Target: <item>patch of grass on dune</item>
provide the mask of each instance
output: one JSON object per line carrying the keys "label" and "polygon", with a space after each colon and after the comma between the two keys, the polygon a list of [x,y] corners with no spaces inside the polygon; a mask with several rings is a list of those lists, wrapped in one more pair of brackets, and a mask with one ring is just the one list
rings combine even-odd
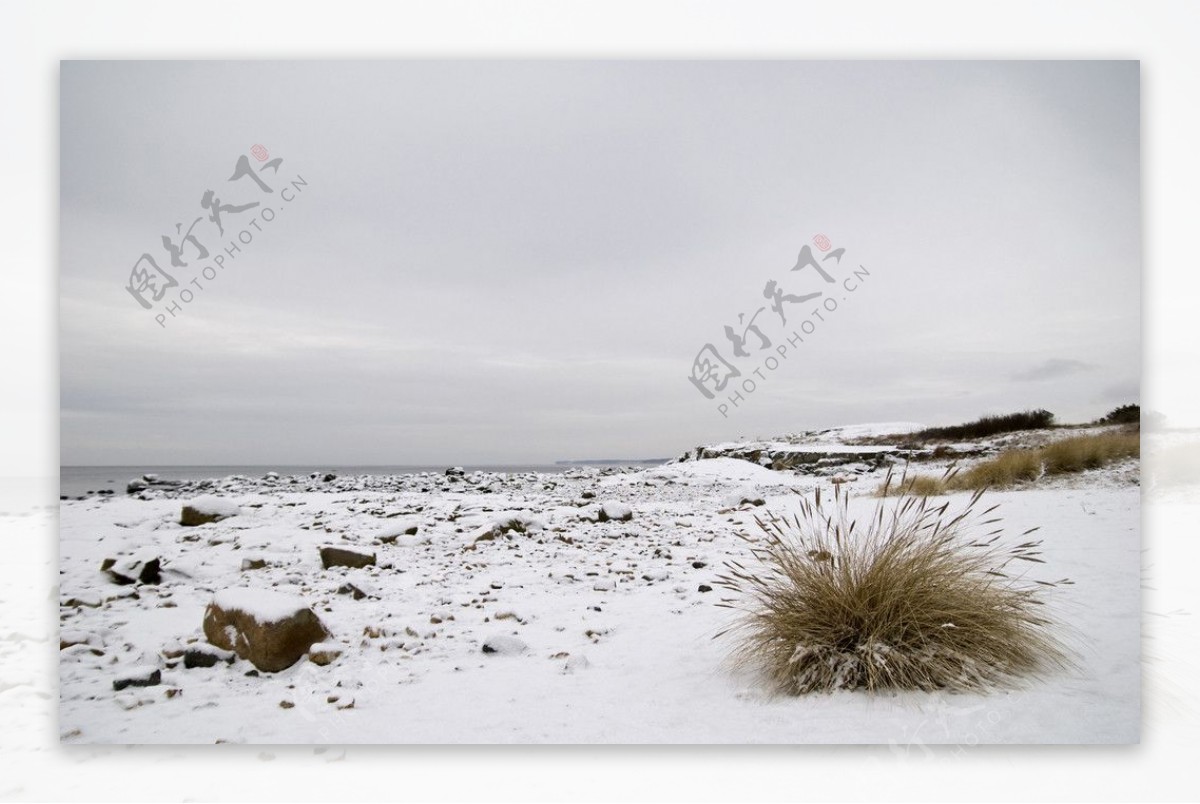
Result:
{"label": "patch of grass on dune", "polygon": [[952,467],[940,478],[928,475],[903,475],[897,482],[890,477],[876,491],[876,495],[882,497],[897,495],[938,496],[959,490],[978,490],[988,488],[1006,488],[1036,480],[1045,475],[1060,475],[1100,468],[1121,460],[1140,457],[1140,434],[1134,430],[1073,437],[1054,442],[1041,448],[1008,450],[961,472]]}
{"label": "patch of grass on dune", "polygon": [[1047,474],[1058,474],[1073,473],[1102,467],[1111,463],[1128,458],[1140,457],[1140,435],[1135,432],[1117,432],[1063,439],[1046,446],[1040,450]]}
{"label": "patch of grass on dune", "polygon": [[1006,451],[995,457],[979,464],[953,478],[953,484],[955,488],[972,490],[991,487],[1009,487],[1019,482],[1035,480],[1041,475],[1043,458],[1040,450],[1016,449]]}

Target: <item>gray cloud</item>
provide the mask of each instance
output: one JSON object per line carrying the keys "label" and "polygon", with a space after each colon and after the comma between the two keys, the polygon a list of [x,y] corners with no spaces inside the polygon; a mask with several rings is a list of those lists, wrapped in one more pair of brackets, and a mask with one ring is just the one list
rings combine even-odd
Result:
{"label": "gray cloud", "polygon": [[[670,455],[705,441],[865,420],[953,421],[1000,410],[1046,407],[1066,421],[1103,414],[1102,388],[1140,375],[1139,78],[1136,62],[408,62],[66,62],[62,66],[60,327],[63,461],[68,464],[534,462],[576,457]],[[257,142],[282,159],[279,180],[301,175],[308,185],[252,242],[163,330],[123,287],[137,257],[199,214],[202,192],[219,188],[228,202],[265,197],[245,178],[229,183],[236,159]],[[812,292],[815,272],[791,272],[798,251],[820,231],[848,251],[831,271],[839,282],[860,264],[871,271],[857,292],[824,288],[840,307],[726,418],[687,381],[694,356],[708,342],[729,353],[723,327],[764,305],[763,284],[774,278],[788,295]],[[1086,375],[1043,366],[1024,370],[1070,381],[1011,384],[1013,371],[1047,346],[1095,369]],[[790,336],[769,309],[761,316],[774,348]],[[792,327],[812,315],[796,306]]]}
{"label": "gray cloud", "polygon": [[1088,363],[1073,359],[1051,358],[1029,369],[1017,372],[1012,375],[1013,380],[1027,382],[1053,380],[1085,372],[1093,371],[1096,367]]}

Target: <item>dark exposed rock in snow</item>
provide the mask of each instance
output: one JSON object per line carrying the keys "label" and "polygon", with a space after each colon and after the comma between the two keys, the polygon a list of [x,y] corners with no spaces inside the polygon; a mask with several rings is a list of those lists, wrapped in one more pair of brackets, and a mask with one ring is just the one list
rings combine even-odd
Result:
{"label": "dark exposed rock in snow", "polygon": [[308,656],[310,661],[319,666],[327,666],[342,655],[343,649],[341,645],[334,643],[320,643],[312,646],[309,650]]}
{"label": "dark exposed rock in snow", "polygon": [[345,548],[326,546],[319,549],[321,559],[323,567],[327,569],[336,566],[343,566],[353,568],[362,568],[376,563],[376,554],[363,552]]}
{"label": "dark exposed rock in snow", "polygon": [[597,516],[597,522],[616,521],[630,521],[633,516],[633,510],[627,505],[613,501],[609,501],[600,506]]}
{"label": "dark exposed rock in snow", "polygon": [[121,676],[113,680],[112,684],[115,691],[119,691],[129,687],[146,687],[159,685],[161,681],[161,671],[156,667],[144,666],[142,667],[132,668]]}
{"label": "dark exposed rock in snow", "polygon": [[195,644],[187,647],[183,654],[183,663],[185,668],[190,669],[199,667],[206,668],[215,666],[219,662],[230,664],[235,660],[236,654],[231,651],[222,649],[213,645],[203,644]]}
{"label": "dark exposed rock in snow", "polygon": [[218,521],[236,515],[239,511],[238,506],[227,499],[209,497],[197,499],[182,506],[180,518],[180,524],[188,527],[201,525]]}
{"label": "dark exposed rock in snow", "polygon": [[111,579],[118,584],[125,585],[136,583],[157,584],[161,582],[161,560],[156,557],[132,557],[121,559],[107,558],[102,563],[100,569],[108,574]]}
{"label": "dark exposed rock in snow", "polygon": [[516,637],[507,635],[499,635],[488,638],[483,644],[482,652],[486,654],[505,655],[503,656],[519,655],[527,651],[528,647],[524,641]]}

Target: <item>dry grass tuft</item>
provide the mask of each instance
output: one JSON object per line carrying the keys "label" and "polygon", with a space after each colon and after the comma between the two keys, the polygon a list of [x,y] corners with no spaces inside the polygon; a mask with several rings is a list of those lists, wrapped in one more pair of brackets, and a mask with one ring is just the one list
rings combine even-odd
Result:
{"label": "dry grass tuft", "polygon": [[917,497],[942,496],[949,493],[951,489],[951,482],[956,474],[953,467],[939,478],[929,475],[908,475],[906,467],[898,482],[893,480],[893,476],[890,470],[884,482],[876,490],[875,495],[881,497],[907,495]]}
{"label": "dry grass tuft", "polygon": [[977,490],[991,487],[996,488],[1009,487],[1019,482],[1035,480],[1042,474],[1043,457],[1038,450],[1016,449],[1006,451],[994,458],[978,464],[955,478],[957,488]]}
{"label": "dry grass tuft", "polygon": [[961,472],[952,466],[941,478],[925,475],[907,475],[907,468],[898,482],[893,482],[890,473],[885,483],[876,489],[876,495],[882,497],[901,495],[924,496],[941,496],[957,490],[981,490],[991,488],[1008,488],[1023,482],[1035,481],[1044,475],[1074,473],[1102,467],[1116,461],[1140,456],[1140,434],[1135,431],[1113,432],[1067,438],[1036,449],[1012,449]]}
{"label": "dry grass tuft", "polygon": [[1127,458],[1140,456],[1140,435],[1136,433],[1124,433],[1116,432],[1069,438],[1052,443],[1041,450],[1047,475],[1078,472],[1101,467],[1109,463]]}
{"label": "dry grass tuft", "polygon": [[978,535],[975,531],[995,524],[994,506],[977,513],[981,492],[976,492],[962,511],[951,516],[947,503],[933,507],[926,498],[906,495],[889,506],[881,500],[864,528],[848,518],[847,497],[836,490],[833,511],[824,510],[820,493],[804,502],[795,518],[759,520],[762,536],[746,538],[760,567],[751,570],[731,560],[718,582],[744,599],[743,619],[720,635],[736,636],[735,662],[760,670],[775,689],[791,695],[845,689],[982,690],[1070,665],[1067,653],[1041,609],[1045,590],[1070,581],[1026,581],[1016,565],[1043,563],[1035,540],[1010,547],[1001,543],[999,529]]}

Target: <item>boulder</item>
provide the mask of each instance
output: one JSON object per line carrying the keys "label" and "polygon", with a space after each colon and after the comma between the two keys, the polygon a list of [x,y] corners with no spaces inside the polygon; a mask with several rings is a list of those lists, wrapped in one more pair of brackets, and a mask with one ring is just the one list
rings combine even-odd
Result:
{"label": "boulder", "polygon": [[149,484],[145,481],[141,479],[134,479],[129,481],[126,488],[127,493],[131,494],[140,492],[146,490]]}
{"label": "boulder", "polygon": [[314,643],[326,641],[330,635],[323,623],[301,598],[269,591],[240,588],[220,591],[205,610],[203,627],[206,638],[216,647],[232,651],[264,672],[277,672],[287,668],[303,657]]}
{"label": "boulder", "polygon": [[156,557],[151,557],[142,555],[120,559],[106,558],[100,566],[101,571],[106,572],[113,581],[121,585],[126,585],[135,583],[156,584],[161,583],[161,560]]}
{"label": "boulder", "polygon": [[242,560],[240,567],[241,571],[251,571],[266,568],[267,564],[266,560],[261,558],[247,558]]}
{"label": "boulder", "polygon": [[320,548],[320,555],[322,564],[325,569],[336,566],[343,566],[353,568],[361,568],[376,563],[376,554],[338,547],[326,546]]}

